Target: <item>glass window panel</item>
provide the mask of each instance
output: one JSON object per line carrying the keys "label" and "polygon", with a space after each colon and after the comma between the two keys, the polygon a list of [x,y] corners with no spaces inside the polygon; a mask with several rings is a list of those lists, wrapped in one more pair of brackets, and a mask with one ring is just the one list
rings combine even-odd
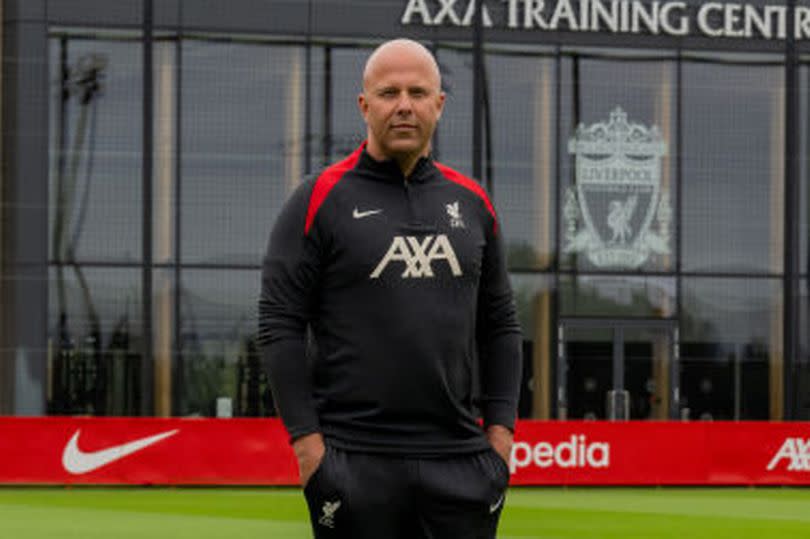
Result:
{"label": "glass window panel", "polygon": [[323,64],[325,55],[323,47],[310,46],[310,99],[308,104],[310,117],[310,134],[309,143],[310,159],[307,174],[314,174],[324,167],[324,150],[325,122],[323,116],[324,112],[323,93],[325,85]]}
{"label": "glass window panel", "polygon": [[[562,58],[560,156],[561,164],[560,259],[562,268],[626,270],[669,270],[675,267],[675,228],[674,224],[676,127],[677,107],[675,61],[660,57],[661,53],[634,52],[606,49],[596,56],[570,51]],[[624,150],[616,151],[615,139],[625,141]]]}
{"label": "glass window panel", "polygon": [[[331,118],[332,130],[329,148],[331,157],[329,164],[342,159],[355,150],[366,137],[366,127],[358,107],[357,98],[362,89],[362,79],[365,62],[372,49],[368,48],[341,48],[331,48],[331,78],[332,82],[331,101]],[[321,99],[320,95],[315,97],[316,101]]]}
{"label": "glass window panel", "polygon": [[663,277],[612,276],[604,275],[573,276],[564,275],[560,279],[560,312],[562,316],[644,317],[671,317],[675,315],[676,306],[675,291],[675,279]]}
{"label": "glass window panel", "polygon": [[[50,105],[50,132],[49,229],[51,259],[58,260],[135,262],[141,260],[142,110],[142,47],[138,42],[51,37],[49,67],[52,86]],[[62,92],[62,54],[66,54],[68,80]]]}
{"label": "glass window panel", "polygon": [[607,419],[611,417],[623,417],[627,412],[629,419],[664,420],[670,416],[670,395],[673,387],[670,375],[673,347],[674,321],[670,327],[645,325],[643,320],[638,320],[632,325],[619,325],[603,319],[590,326],[579,326],[572,324],[564,329],[565,357],[567,367],[566,378],[567,418],[572,419]]}
{"label": "glass window panel", "polygon": [[257,308],[260,274],[259,270],[183,270],[182,277],[180,365],[182,380],[175,408],[180,415],[215,416],[217,398],[230,398],[234,415],[268,415],[272,409],[269,390],[260,366],[255,341],[257,322]]}
{"label": "glass window panel", "polygon": [[613,347],[613,328],[568,328],[565,333],[565,353],[567,369],[566,375],[567,419],[603,420],[608,418],[606,395],[613,387],[612,375]]}
{"label": "glass window panel", "polygon": [[[800,199],[799,208],[800,216],[798,229],[799,233],[799,270],[801,274],[810,275],[810,251],[808,247],[810,234],[810,65],[805,64],[799,67],[799,107],[797,125],[799,129],[799,157],[800,181],[799,185]],[[805,61],[810,61],[810,58],[804,58]]]}
{"label": "glass window panel", "polygon": [[799,303],[799,349],[797,370],[798,376],[795,382],[795,392],[797,412],[796,420],[810,420],[810,331],[807,330],[810,326],[810,287],[807,279],[802,279],[801,283]]}
{"label": "glass window panel", "polygon": [[515,269],[546,269],[551,265],[554,249],[555,149],[556,106],[555,95],[555,63],[553,58],[538,55],[494,53],[488,55],[487,60],[492,126],[493,157],[492,170],[493,197],[507,238],[509,266]]}
{"label": "glass window panel", "polygon": [[552,392],[551,384],[554,361],[551,342],[552,337],[551,328],[554,280],[552,275],[544,274],[512,274],[511,279],[518,315],[523,337],[523,383],[521,387],[519,406],[519,416],[543,419],[550,419],[552,410]]}
{"label": "glass window panel", "polygon": [[435,52],[442,76],[442,84],[446,94],[445,107],[434,138],[434,150],[439,161],[467,175],[472,176],[472,88],[473,80],[471,51],[467,49],[440,47]]}
{"label": "glass window panel", "polygon": [[175,260],[176,241],[175,236],[176,223],[177,162],[179,158],[177,146],[178,117],[177,102],[179,75],[177,62],[179,49],[176,40],[155,42],[153,48],[153,80],[154,84],[153,103],[153,134],[152,215],[152,259],[154,264],[171,263]]}
{"label": "glass window panel", "polygon": [[182,385],[182,374],[174,369],[175,343],[175,330],[176,282],[174,269],[165,269],[157,268],[152,271],[151,298],[152,367],[151,374],[153,414],[159,417],[171,416],[173,412],[173,386]]}
{"label": "glass window panel", "polygon": [[106,268],[75,266],[50,267],[48,326],[49,353],[48,358],[48,412],[54,414],[139,415],[141,400],[142,313],[141,292],[141,271],[134,268]]}
{"label": "glass window panel", "polygon": [[683,62],[683,236],[683,270],[690,271],[765,273],[781,273],[783,262],[784,156],[784,67],[778,63],[781,57],[773,57],[772,63],[745,63],[747,56],[737,55],[737,63],[730,63],[727,54],[723,63],[706,59]]}
{"label": "glass window panel", "polygon": [[281,206],[303,177],[305,53],[302,47],[280,45],[212,42],[187,40],[183,42],[182,63],[182,243],[183,261],[187,263],[231,264],[258,264],[264,250],[271,225]]}
{"label": "glass window panel", "polygon": [[624,350],[624,388],[628,391],[630,419],[665,420],[670,417],[670,399],[672,382],[670,375],[673,347],[673,336],[672,329],[637,327],[635,328],[625,328],[623,332]]}
{"label": "glass window panel", "polygon": [[693,419],[781,419],[782,387],[782,303],[781,280],[772,279],[684,278],[683,285],[681,332],[681,390],[683,403]]}

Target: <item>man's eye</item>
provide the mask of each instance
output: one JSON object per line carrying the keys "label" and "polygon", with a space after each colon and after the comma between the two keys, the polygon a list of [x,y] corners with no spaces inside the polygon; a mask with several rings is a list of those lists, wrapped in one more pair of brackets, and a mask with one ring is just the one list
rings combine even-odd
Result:
{"label": "man's eye", "polygon": [[386,89],[379,93],[383,97],[392,97],[396,96],[398,92],[396,90],[390,89]]}

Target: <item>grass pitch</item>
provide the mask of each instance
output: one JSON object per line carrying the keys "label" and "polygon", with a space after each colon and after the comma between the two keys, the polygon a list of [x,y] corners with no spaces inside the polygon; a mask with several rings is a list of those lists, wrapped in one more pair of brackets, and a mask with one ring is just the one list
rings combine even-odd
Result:
{"label": "grass pitch", "polygon": [[[241,539],[302,539],[311,537],[303,496],[298,488],[243,489],[153,488],[6,488],[0,489],[0,539]],[[810,535],[810,489],[709,489],[653,488],[647,489],[511,488],[501,522],[499,539],[537,538],[548,539],[656,539],[660,538],[763,539],[807,539]]]}

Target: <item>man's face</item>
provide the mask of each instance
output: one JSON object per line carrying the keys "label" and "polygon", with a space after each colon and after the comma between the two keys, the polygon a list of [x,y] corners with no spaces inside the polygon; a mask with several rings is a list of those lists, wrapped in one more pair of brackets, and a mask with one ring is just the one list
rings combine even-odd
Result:
{"label": "man's face", "polygon": [[390,50],[376,59],[365,80],[364,89],[358,100],[360,109],[368,128],[368,149],[371,154],[391,158],[403,158],[427,155],[431,138],[442,111],[445,97],[440,87],[440,80],[434,64],[424,54],[405,48]]}

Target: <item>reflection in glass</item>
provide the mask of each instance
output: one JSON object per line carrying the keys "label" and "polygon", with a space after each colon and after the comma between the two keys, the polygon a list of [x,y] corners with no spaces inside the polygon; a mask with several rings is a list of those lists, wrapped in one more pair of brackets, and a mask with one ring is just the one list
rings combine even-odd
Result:
{"label": "reflection in glass", "polygon": [[670,330],[640,327],[635,329],[625,328],[623,336],[624,340],[625,386],[629,394],[629,419],[650,420],[667,420],[670,416],[670,400],[671,390],[670,385],[679,381],[670,379],[672,355],[672,334]]}
{"label": "reflection in glass", "polygon": [[685,271],[739,272],[749,273],[780,273],[783,265],[784,155],[784,66],[777,64],[781,57],[769,64],[745,64],[746,56],[740,55],[740,64],[724,64],[703,59],[699,62],[683,61],[683,76],[683,267]]}
{"label": "reflection in glass", "polygon": [[50,78],[53,88],[50,109],[50,152],[49,207],[50,254],[52,261],[101,261],[136,262],[141,259],[141,216],[142,84],[142,51],[140,43],[53,37],[50,41]]}
{"label": "reflection in glass", "polygon": [[[331,111],[330,117],[331,133],[324,133],[325,137],[330,137],[324,143],[330,157],[328,165],[342,159],[355,150],[366,137],[366,127],[357,105],[357,97],[362,87],[362,76],[365,62],[372,49],[356,47],[330,48],[331,62],[331,70],[330,75],[332,84],[330,97]],[[313,64],[313,78],[318,79],[323,71],[318,65]],[[317,101],[322,96],[314,96]]]}
{"label": "reflection in glass", "polygon": [[309,86],[303,90],[308,99],[305,103],[306,110],[305,115],[305,142],[304,151],[309,159],[304,161],[304,174],[314,174],[322,168],[324,159],[324,146],[323,142],[325,128],[328,124],[324,117],[325,106],[323,100],[317,97],[324,95],[324,89],[327,82],[324,78],[322,70],[319,66],[323,66],[324,50],[322,46],[306,45],[304,49],[304,59],[308,64],[308,74]]}
{"label": "reflection in glass", "polygon": [[658,277],[651,277],[592,275],[575,276],[563,275],[560,280],[560,311],[563,316],[643,317],[666,318],[675,316],[675,282],[674,278]]}
{"label": "reflection in glass", "polygon": [[676,64],[673,60],[624,55],[621,59],[604,56],[591,57],[572,52],[562,58],[559,156],[561,167],[560,205],[561,267],[565,269],[596,270],[673,270],[676,240],[673,215],[675,194],[676,104],[675,90]]}
{"label": "reflection in glass", "polygon": [[573,328],[566,331],[565,339],[567,364],[567,419],[577,419],[594,420],[607,418],[606,399],[607,393],[612,389],[613,331],[608,328]]}
{"label": "reflection in glass", "polygon": [[218,397],[231,399],[234,416],[266,416],[272,413],[272,401],[266,379],[262,371],[255,341],[256,325],[256,306],[259,277],[259,270],[184,270],[183,275],[183,287],[181,303],[180,366],[183,383],[179,388],[177,411],[179,415],[214,416]]}
{"label": "reflection in glass", "polygon": [[[138,415],[141,399],[141,330],[140,271],[135,269],[71,267],[52,267],[50,271],[48,333],[49,350],[48,359],[48,414],[129,415]],[[63,302],[59,301],[56,283],[62,280]]]}
{"label": "reflection in glass", "polygon": [[684,404],[693,419],[754,419],[781,418],[783,405],[782,308],[781,280],[769,279],[684,278],[681,329],[682,396]]}
{"label": "reflection in glass", "polygon": [[154,264],[170,263],[175,260],[175,227],[177,187],[177,161],[179,157],[177,149],[177,94],[178,90],[177,69],[177,44],[173,42],[159,42],[154,45],[154,92],[152,97],[154,110],[154,146],[152,184],[152,235],[153,247],[152,260]]}
{"label": "reflection in glass", "polygon": [[556,123],[554,61],[551,57],[501,53],[490,53],[487,57],[492,125],[492,176],[493,194],[507,240],[509,267],[520,270],[547,269],[553,262],[555,141],[554,130]]}
{"label": "reflection in glass", "polygon": [[174,332],[175,325],[174,312],[175,287],[173,270],[155,269],[152,274],[152,353],[154,400],[154,415],[160,417],[168,417],[172,415],[172,380]]}
{"label": "reflection in glass", "polygon": [[467,176],[472,176],[472,84],[473,80],[472,67],[472,56],[469,49],[460,49],[439,47],[435,53],[441,70],[443,88],[447,96],[444,110],[434,140],[434,146],[438,159],[443,163],[458,170]]}
{"label": "reflection in glass", "polygon": [[[566,368],[565,379],[566,411],[568,419],[600,420],[626,417],[632,420],[665,420],[670,417],[670,397],[673,387],[677,387],[678,380],[671,380],[672,342],[672,328],[643,326],[643,322],[633,326],[612,325],[609,321],[602,321],[589,327],[565,327],[564,334]],[[611,413],[609,402],[614,398],[618,406]],[[626,401],[626,408],[620,405]]]}
{"label": "reflection in glass", "polygon": [[796,402],[797,416],[793,419],[806,421],[810,419],[810,331],[807,330],[810,326],[810,287],[807,279],[802,279],[800,285],[799,310],[799,343],[798,362],[796,370],[798,375],[794,381],[794,391]]}
{"label": "reflection in glass", "polygon": [[303,47],[283,45],[211,42],[188,40],[183,42],[182,63],[181,123],[182,135],[182,262],[230,265],[259,264],[273,219],[290,193],[303,177],[303,163],[305,54]]}
{"label": "reflection in glass", "polygon": [[[804,64],[799,67],[799,108],[797,124],[799,131],[799,138],[798,145],[800,153],[798,164],[800,172],[799,191],[800,196],[799,211],[798,241],[799,245],[799,273],[805,275],[810,275],[810,154],[810,103],[810,65]],[[804,56],[803,61],[807,62],[808,58]]]}
{"label": "reflection in glass", "polygon": [[550,384],[553,361],[552,357],[552,335],[551,331],[553,295],[554,291],[553,276],[546,274],[512,274],[511,279],[519,321],[523,336],[523,381],[520,398],[519,413],[520,417],[530,417],[540,419],[549,419],[551,415],[552,389]]}

